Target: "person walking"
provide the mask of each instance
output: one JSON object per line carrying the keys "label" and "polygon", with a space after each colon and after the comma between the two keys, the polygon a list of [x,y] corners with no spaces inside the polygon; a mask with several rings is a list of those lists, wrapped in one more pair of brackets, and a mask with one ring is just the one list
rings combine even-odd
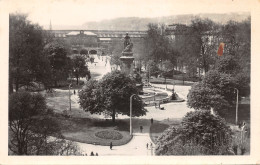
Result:
{"label": "person walking", "polygon": [[94,156],[93,150],[90,155],[90,156]]}
{"label": "person walking", "polygon": [[152,142],[150,142],[150,147],[152,150],[153,147]]}
{"label": "person walking", "polygon": [[148,150],[149,145],[147,142],[146,147]]}
{"label": "person walking", "polygon": [[151,124],[153,124],[153,118],[151,118]]}
{"label": "person walking", "polygon": [[110,150],[112,150],[113,145],[111,141],[110,144]]}
{"label": "person walking", "polygon": [[96,153],[96,156],[98,156],[98,153]]}
{"label": "person walking", "polygon": [[74,96],[76,93],[75,88],[74,90]]}
{"label": "person walking", "polygon": [[142,134],[143,127],[144,126],[140,126],[140,131]]}

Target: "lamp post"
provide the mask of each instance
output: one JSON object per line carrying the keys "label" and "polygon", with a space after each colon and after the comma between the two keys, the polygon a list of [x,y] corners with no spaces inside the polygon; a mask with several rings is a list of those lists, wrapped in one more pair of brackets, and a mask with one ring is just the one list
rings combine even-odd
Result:
{"label": "lamp post", "polygon": [[237,94],[236,107],[236,126],[238,122],[238,98],[239,90],[237,88],[233,88],[235,89]]}
{"label": "lamp post", "polygon": [[132,100],[133,96],[136,96],[136,94],[132,94],[130,97],[130,135],[132,135]]}
{"label": "lamp post", "polygon": [[69,108],[71,112],[71,100],[70,89],[72,84],[69,84]]}

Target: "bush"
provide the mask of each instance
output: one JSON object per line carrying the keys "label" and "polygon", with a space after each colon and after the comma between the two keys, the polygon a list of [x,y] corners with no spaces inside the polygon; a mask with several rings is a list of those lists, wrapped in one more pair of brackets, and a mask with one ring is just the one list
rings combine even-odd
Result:
{"label": "bush", "polygon": [[[207,155],[213,155],[232,154],[231,149],[231,130],[226,124],[224,120],[218,116],[214,116],[208,111],[196,111],[187,113],[185,117],[183,118],[181,126],[177,128],[173,126],[166,130],[158,139],[156,146],[156,155],[187,155],[191,154],[200,155],[198,154]],[[192,152],[188,151],[192,148],[197,151]]]}

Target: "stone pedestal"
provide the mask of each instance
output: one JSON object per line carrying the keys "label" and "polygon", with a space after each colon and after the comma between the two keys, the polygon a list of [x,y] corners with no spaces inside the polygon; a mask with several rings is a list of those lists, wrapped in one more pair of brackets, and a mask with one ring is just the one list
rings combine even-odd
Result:
{"label": "stone pedestal", "polygon": [[121,55],[120,59],[123,63],[123,66],[121,68],[122,72],[126,74],[127,75],[132,75],[133,69],[133,62],[134,58],[133,56],[133,52],[122,52],[122,57]]}

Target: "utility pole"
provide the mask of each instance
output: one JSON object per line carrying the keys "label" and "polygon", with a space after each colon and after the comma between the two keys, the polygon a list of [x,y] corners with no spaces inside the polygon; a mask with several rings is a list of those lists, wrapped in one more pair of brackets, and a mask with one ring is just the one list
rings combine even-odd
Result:
{"label": "utility pole", "polygon": [[136,96],[136,94],[132,94],[130,97],[130,135],[132,135],[132,100],[133,96]]}
{"label": "utility pole", "polygon": [[237,88],[233,88],[235,89],[237,94],[236,107],[236,126],[238,122],[238,98],[239,90]]}

